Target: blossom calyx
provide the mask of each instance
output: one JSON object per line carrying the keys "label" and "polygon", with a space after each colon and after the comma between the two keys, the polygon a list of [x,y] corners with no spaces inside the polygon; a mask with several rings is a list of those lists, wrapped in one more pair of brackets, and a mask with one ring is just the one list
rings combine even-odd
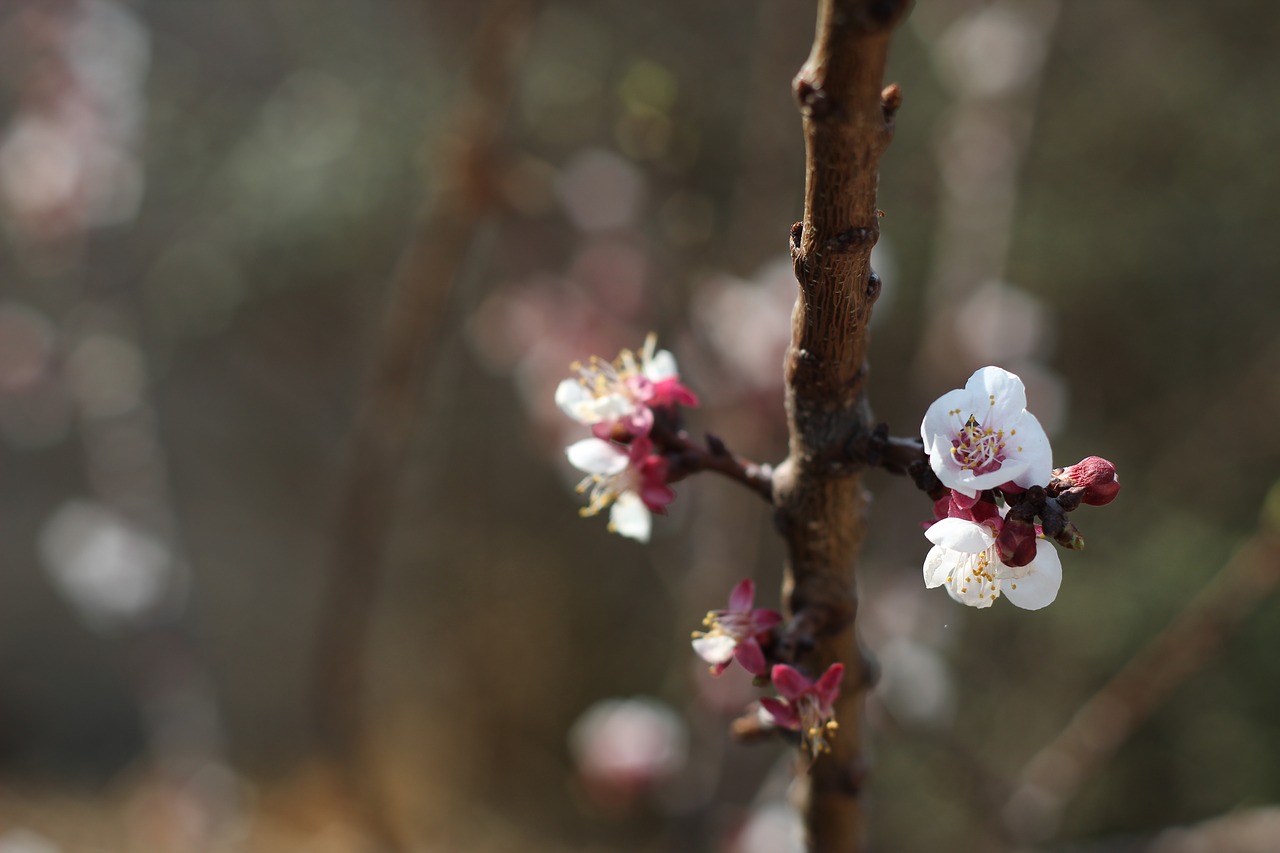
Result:
{"label": "blossom calyx", "polygon": [[1106,505],[1116,498],[1120,489],[1120,485],[1114,464],[1101,457],[1091,456],[1074,465],[1054,472],[1060,480],[1065,481],[1071,491],[1078,491],[1082,503],[1097,506]]}
{"label": "blossom calyx", "polygon": [[1014,509],[1009,512],[995,540],[996,552],[1001,563],[1012,568],[1027,566],[1037,557],[1037,532],[1035,524]]}
{"label": "blossom calyx", "polygon": [[1000,510],[989,492],[972,497],[955,490],[949,490],[948,495],[936,501],[934,505],[934,520],[925,524],[926,529],[932,523],[945,518],[959,518],[979,523],[986,523],[998,529],[1001,523]]}

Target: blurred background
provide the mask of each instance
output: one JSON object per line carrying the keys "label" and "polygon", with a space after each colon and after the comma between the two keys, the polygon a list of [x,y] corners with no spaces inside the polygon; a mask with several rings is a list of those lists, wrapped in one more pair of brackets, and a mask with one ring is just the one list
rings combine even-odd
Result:
{"label": "blurred background", "polygon": [[[689,633],[741,577],[757,578],[761,606],[777,606],[781,550],[763,502],[726,480],[690,479],[647,547],[607,534],[603,518],[581,519],[562,447],[582,436],[551,403],[571,361],[637,347],[655,329],[703,401],[690,427],[717,432],[739,454],[776,463],[785,451],[780,368],[794,294],[786,243],[802,201],[803,145],[788,85],[809,51],[814,4],[488,0],[2,0],[0,41],[0,852],[358,851],[388,827],[409,849],[439,851],[794,851],[787,749],[733,744],[726,726],[757,693],[736,669],[713,681],[688,647]],[[915,435],[926,404],[989,362],[1022,374],[1062,466],[1096,453],[1116,462],[1125,488],[1116,504],[1075,514],[1089,549],[1066,556],[1063,592],[1047,611],[967,610],[920,582],[929,502],[902,479],[872,471],[872,534],[861,569],[862,631],[885,671],[872,700],[874,832],[883,850],[1275,850],[1280,830],[1280,602],[1271,594],[1280,572],[1280,342],[1276,200],[1280,187],[1280,14],[1268,3],[1134,0],[921,1],[895,39],[890,74],[906,95],[881,175],[882,238],[874,262],[886,284],[873,331],[872,405],[895,434]],[[359,724],[360,748],[329,737]]]}

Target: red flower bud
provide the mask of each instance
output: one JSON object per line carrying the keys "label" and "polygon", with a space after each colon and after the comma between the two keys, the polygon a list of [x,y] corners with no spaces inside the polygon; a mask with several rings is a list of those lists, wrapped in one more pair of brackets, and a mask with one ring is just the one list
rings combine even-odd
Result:
{"label": "red flower bud", "polygon": [[1016,518],[1011,514],[1005,518],[1005,522],[996,540],[996,549],[1001,562],[1010,567],[1019,567],[1028,565],[1035,559],[1037,551],[1035,525],[1025,520]]}
{"label": "red flower bud", "polygon": [[1081,501],[1086,504],[1097,506],[1108,504],[1116,497],[1120,489],[1120,485],[1114,464],[1100,457],[1091,456],[1074,465],[1064,469],[1061,473],[1063,477],[1071,481],[1073,487],[1081,489]]}

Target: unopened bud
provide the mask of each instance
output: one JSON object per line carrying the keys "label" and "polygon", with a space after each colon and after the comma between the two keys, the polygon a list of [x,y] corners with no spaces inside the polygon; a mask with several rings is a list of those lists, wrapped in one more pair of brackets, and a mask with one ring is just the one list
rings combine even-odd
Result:
{"label": "unopened bud", "polygon": [[1053,537],[1056,542],[1065,548],[1072,550],[1082,550],[1084,547],[1084,539],[1074,524],[1070,522],[1066,522],[1062,531]]}
{"label": "unopened bud", "polygon": [[1011,513],[1007,518],[996,540],[996,549],[1001,562],[1010,567],[1026,566],[1033,561],[1036,555],[1036,532],[1034,524],[1015,516]]}
{"label": "unopened bud", "polygon": [[1072,486],[1081,490],[1080,499],[1083,503],[1096,506],[1108,504],[1116,497],[1120,489],[1120,485],[1114,464],[1100,457],[1092,456],[1061,471],[1061,476],[1071,481]]}

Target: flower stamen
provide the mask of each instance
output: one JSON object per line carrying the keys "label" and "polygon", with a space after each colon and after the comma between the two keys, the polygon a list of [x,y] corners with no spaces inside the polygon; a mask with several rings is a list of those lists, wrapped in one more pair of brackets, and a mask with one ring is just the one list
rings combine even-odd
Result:
{"label": "flower stamen", "polygon": [[1003,430],[994,430],[989,427],[984,428],[972,413],[952,441],[951,455],[960,467],[977,475],[986,474],[999,469],[1006,458],[1005,451],[1006,444]]}

